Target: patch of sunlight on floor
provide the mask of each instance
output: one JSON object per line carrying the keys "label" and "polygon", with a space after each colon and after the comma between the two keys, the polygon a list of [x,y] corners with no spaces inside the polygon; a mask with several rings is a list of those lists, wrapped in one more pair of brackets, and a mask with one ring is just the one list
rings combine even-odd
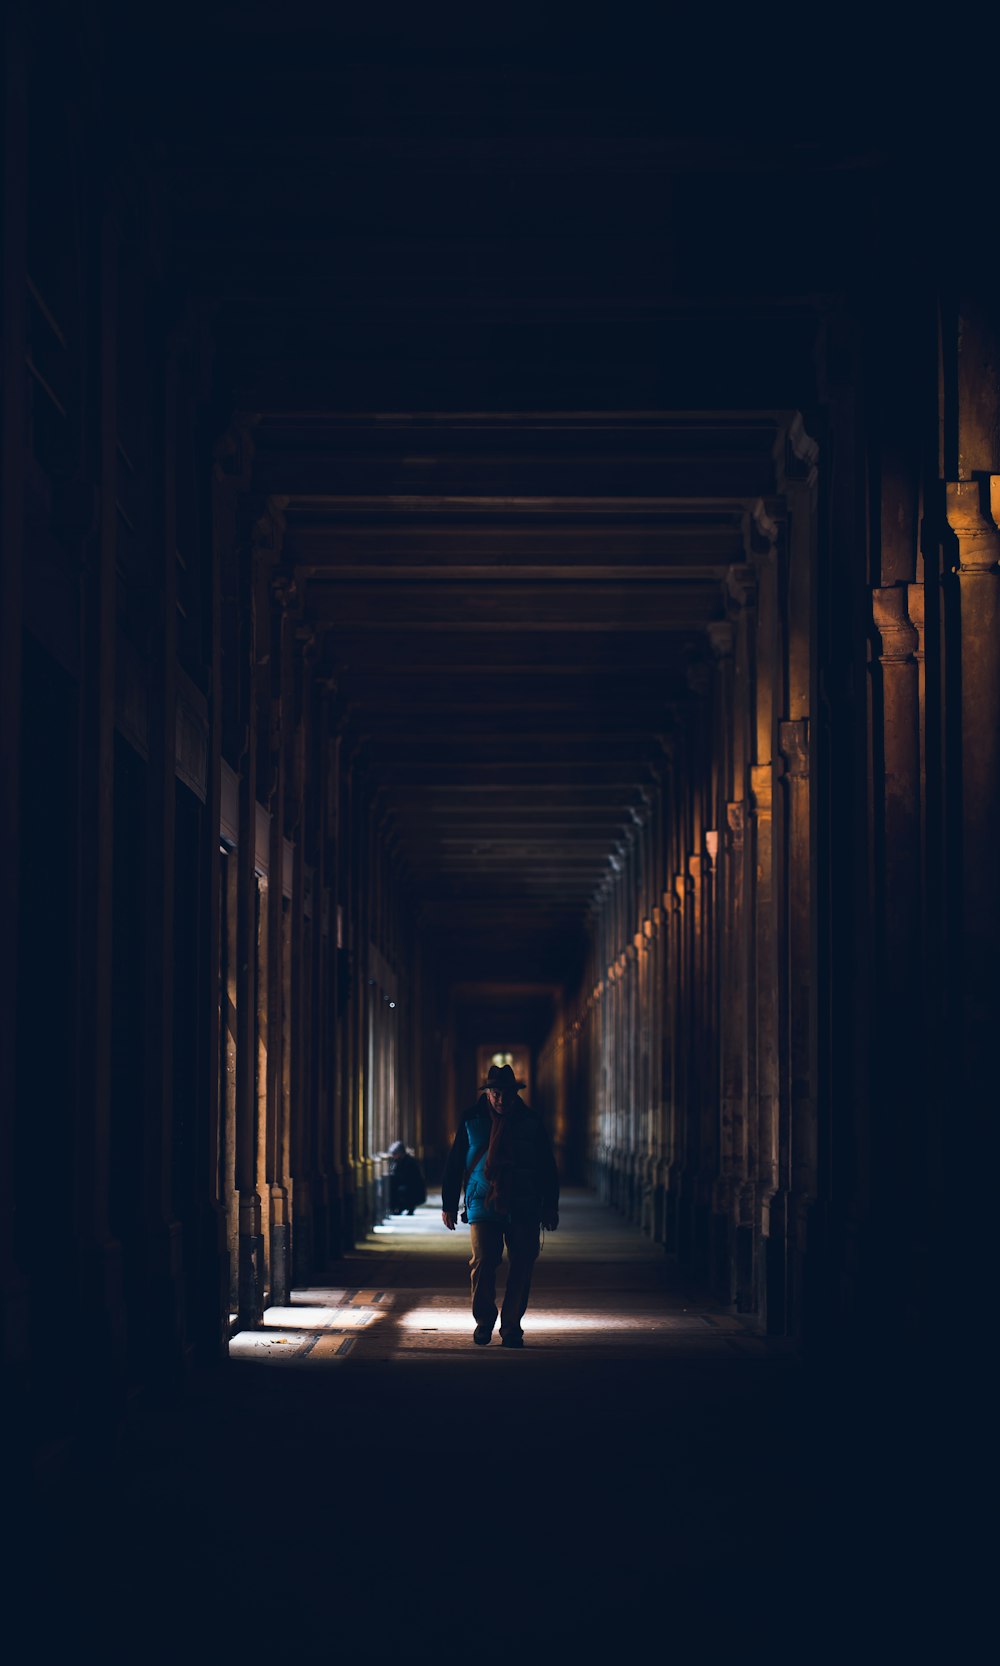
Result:
{"label": "patch of sunlight on floor", "polygon": [[375,1224],[371,1229],[373,1234],[381,1236],[424,1236],[432,1233],[439,1233],[445,1231],[439,1213],[410,1217],[398,1217]]}
{"label": "patch of sunlight on floor", "polygon": [[[539,1333],[597,1331],[604,1333],[664,1330],[670,1328],[670,1320],[661,1320],[612,1317],[603,1312],[558,1314],[530,1308],[524,1320],[525,1329]],[[398,1324],[406,1330],[465,1332],[473,1322],[467,1311],[457,1312],[443,1311],[437,1308],[418,1308],[398,1316]]]}
{"label": "patch of sunlight on floor", "polygon": [[353,1329],[360,1328],[385,1316],[381,1309],[356,1306],[317,1306],[295,1305],[290,1307],[271,1307],[265,1310],[262,1323],[267,1328],[285,1329],[292,1327],[302,1330],[317,1329]]}
{"label": "patch of sunlight on floor", "polygon": [[266,1358],[295,1355],[314,1340],[315,1333],[310,1331],[295,1332],[290,1330],[280,1332],[275,1330],[253,1331],[246,1330],[238,1333],[229,1341],[229,1352],[231,1357],[242,1358]]}
{"label": "patch of sunlight on floor", "polygon": [[299,1290],[291,1290],[289,1300],[294,1307],[321,1307],[325,1309],[344,1306],[381,1308],[392,1304],[396,1298],[393,1292],[373,1289],[357,1290],[353,1288],[309,1286]]}

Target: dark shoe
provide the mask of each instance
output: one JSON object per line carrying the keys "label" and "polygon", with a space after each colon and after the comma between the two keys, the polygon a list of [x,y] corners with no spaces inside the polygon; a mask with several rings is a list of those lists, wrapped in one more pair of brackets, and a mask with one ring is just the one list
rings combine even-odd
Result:
{"label": "dark shoe", "polygon": [[477,1325],[474,1331],[473,1340],[476,1345],[486,1345],[490,1343],[492,1334],[492,1327]]}
{"label": "dark shoe", "polygon": [[503,1348],[514,1348],[518,1349],[522,1348],[524,1344],[523,1333],[519,1331],[501,1335],[501,1340]]}

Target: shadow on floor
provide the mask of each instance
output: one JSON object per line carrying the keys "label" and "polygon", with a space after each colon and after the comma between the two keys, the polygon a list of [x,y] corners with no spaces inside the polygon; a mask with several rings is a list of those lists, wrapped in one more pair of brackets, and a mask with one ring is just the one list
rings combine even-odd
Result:
{"label": "shadow on floor", "polygon": [[[874,1382],[859,1391],[809,1373],[787,1347],[761,1341],[745,1323],[688,1294],[658,1249],[587,1193],[566,1197],[559,1233],[549,1236],[537,1270],[523,1353],[472,1347],[467,1301],[468,1237],[444,1232],[434,1198],[413,1217],[394,1220],[333,1269],[323,1287],[299,1292],[257,1332],[235,1339],[229,1368],[196,1379],[183,1399],[135,1415],[111,1466],[84,1465],[76,1486],[44,1501],[26,1539],[40,1640],[53,1647],[60,1631],[145,1660],[212,1648],[221,1661],[266,1644],[280,1661],[317,1648],[331,1659],[362,1649],[367,1659],[598,1660],[642,1648],[704,1662],[759,1646],[777,1631],[797,1661],[840,1659],[859,1639],[893,1648],[913,1618],[912,1587],[927,1556],[923,1494],[904,1435],[905,1411]],[[918,1630],[925,1641],[935,1624],[931,1591]]]}

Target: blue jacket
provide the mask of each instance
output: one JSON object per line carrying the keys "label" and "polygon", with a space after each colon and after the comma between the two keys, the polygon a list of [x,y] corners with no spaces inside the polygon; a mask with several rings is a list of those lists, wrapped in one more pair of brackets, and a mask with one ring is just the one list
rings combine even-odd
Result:
{"label": "blue jacket", "polygon": [[542,1119],[518,1098],[504,1114],[513,1120],[513,1168],[509,1215],[499,1215],[485,1205],[489,1184],[485,1172],[492,1113],[485,1093],[466,1114],[457,1131],[447,1163],[442,1186],[442,1207],[446,1213],[457,1215],[461,1189],[464,1181],[466,1214],[470,1223],[492,1222],[504,1225],[515,1219],[554,1224],[558,1217],[559,1179],[551,1146]]}

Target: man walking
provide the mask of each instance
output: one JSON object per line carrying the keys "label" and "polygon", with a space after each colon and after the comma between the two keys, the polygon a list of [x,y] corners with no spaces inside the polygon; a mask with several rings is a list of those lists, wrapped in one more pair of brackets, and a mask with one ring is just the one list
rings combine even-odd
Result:
{"label": "man walking", "polygon": [[461,1187],[465,1183],[465,1218],[470,1223],[472,1310],[475,1321],[474,1343],[488,1345],[497,1319],[496,1275],[506,1244],[509,1273],[499,1322],[502,1346],[515,1349],[523,1346],[522,1320],[528,1301],[533,1268],[539,1252],[539,1226],[553,1232],[558,1226],[559,1180],[553,1153],[541,1118],[519,1098],[517,1080],[510,1065],[490,1066],[483,1093],[461,1122],[450,1152],[442,1186],[442,1220],[448,1231],[456,1228]]}

